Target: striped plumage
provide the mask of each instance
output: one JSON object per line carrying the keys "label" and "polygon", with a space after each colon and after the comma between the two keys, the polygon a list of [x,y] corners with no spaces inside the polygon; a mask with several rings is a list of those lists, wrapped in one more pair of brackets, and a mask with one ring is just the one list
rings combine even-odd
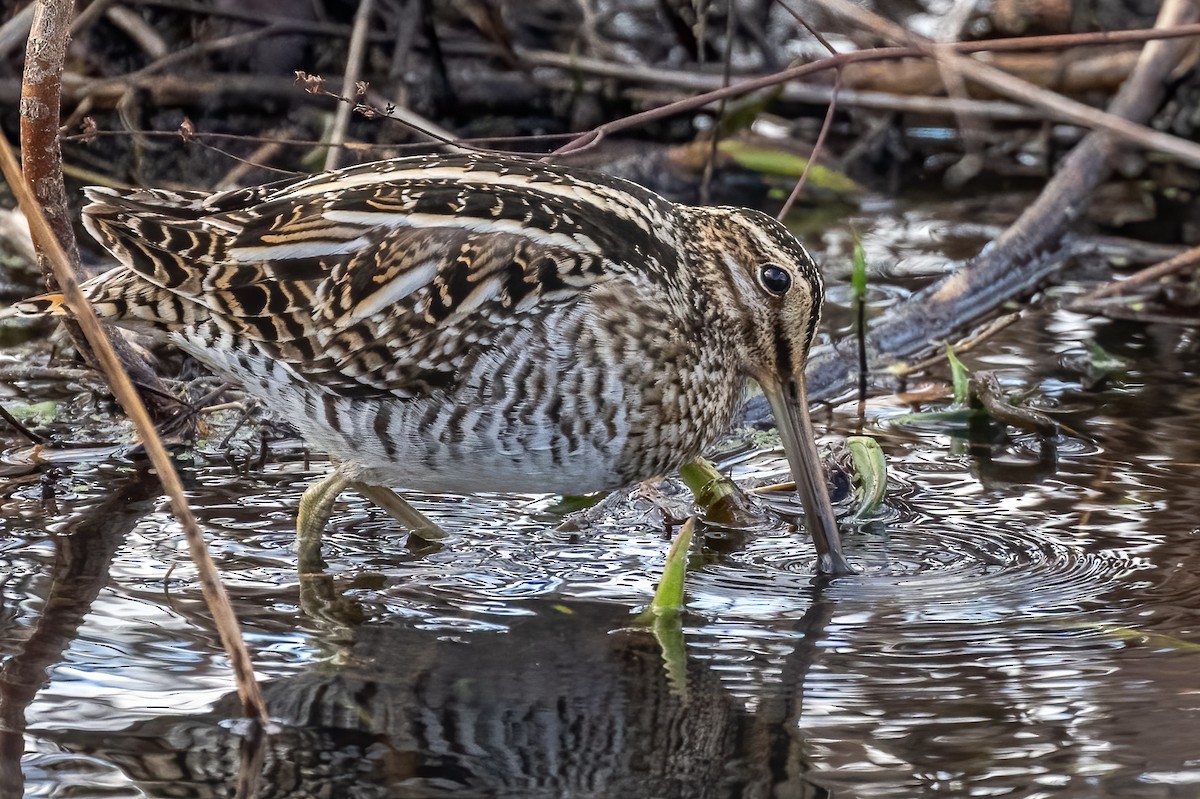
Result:
{"label": "striped plumage", "polygon": [[[754,210],[682,207],[626,181],[523,160],[465,155],[395,159],[247,189],[212,194],[89,188],[84,225],[122,264],[84,286],[100,314],[124,326],[168,337],[219,373],[240,381],[341,463],[340,473],[355,484],[456,492],[515,491],[577,494],[613,488],[669,471],[707,448],[729,425],[748,375],[764,383],[778,414],[803,403],[802,367],[816,329],[822,292],[819,270],[790,233],[776,221]],[[793,469],[817,467],[806,412],[780,430],[812,451],[787,446]],[[820,490],[807,514],[833,526],[822,480],[796,477]],[[837,548],[835,527],[818,536],[819,549]],[[44,300],[25,303],[25,310],[46,311]]]}

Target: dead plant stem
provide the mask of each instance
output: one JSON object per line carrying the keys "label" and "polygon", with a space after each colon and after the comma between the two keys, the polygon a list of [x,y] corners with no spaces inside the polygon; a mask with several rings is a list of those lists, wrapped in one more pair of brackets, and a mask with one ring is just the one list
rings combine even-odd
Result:
{"label": "dead plant stem", "polygon": [[116,397],[133,423],[162,484],[173,511],[183,528],[207,603],[230,661],[245,715],[261,724],[267,724],[268,717],[264,699],[255,680],[250,655],[242,638],[236,616],[194,516],[185,498],[182,483],[146,409],[111,345],[99,320],[81,289],[68,256],[44,216],[32,190],[21,174],[16,158],[6,138],[0,135],[0,167],[29,222],[32,235],[55,274],[68,307],[90,345]]}

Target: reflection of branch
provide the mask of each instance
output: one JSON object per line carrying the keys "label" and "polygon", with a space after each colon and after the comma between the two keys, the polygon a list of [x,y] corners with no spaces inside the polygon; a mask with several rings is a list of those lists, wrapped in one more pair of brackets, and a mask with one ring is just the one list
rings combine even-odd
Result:
{"label": "reflection of branch", "polygon": [[152,507],[147,501],[158,495],[158,481],[144,469],[112,490],[107,499],[73,522],[64,534],[56,535],[56,554],[49,591],[44,601],[42,613],[32,634],[0,670],[0,796],[21,796],[20,744],[26,724],[25,711],[45,683],[48,673],[75,639],[79,627],[101,590],[107,585],[112,557],[128,533]]}

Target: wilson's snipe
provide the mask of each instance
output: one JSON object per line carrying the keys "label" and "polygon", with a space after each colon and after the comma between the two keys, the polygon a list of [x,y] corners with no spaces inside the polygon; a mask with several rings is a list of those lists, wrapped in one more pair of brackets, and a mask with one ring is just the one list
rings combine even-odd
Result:
{"label": "wilson's snipe", "polygon": [[[626,181],[528,161],[470,155],[402,158],[241,190],[207,193],[89,188],[84,225],[122,264],[84,286],[100,315],[129,328],[165,336],[221,374],[238,380],[340,463],[333,474],[304,493],[299,524],[303,570],[320,563],[319,537],[338,493],[350,484],[380,503],[421,536],[434,537],[441,532],[384,484],[432,491],[585,493],[615,488],[674,469],[712,444],[731,422],[748,376],[758,381],[770,401],[818,552],[821,572],[848,573],[807,411],[802,372],[820,313],[823,282],[812,259],[783,225],[756,210],[682,207]],[[44,296],[19,305],[25,313],[65,313],[59,296]]]}

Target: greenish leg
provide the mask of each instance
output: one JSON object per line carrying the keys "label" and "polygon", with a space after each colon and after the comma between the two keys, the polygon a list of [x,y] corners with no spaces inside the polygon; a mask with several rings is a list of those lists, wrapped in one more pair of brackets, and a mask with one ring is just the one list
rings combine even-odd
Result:
{"label": "greenish leg", "polygon": [[300,500],[297,522],[297,547],[299,558],[299,570],[302,575],[321,572],[325,566],[320,550],[323,532],[331,516],[335,500],[347,487],[351,487],[378,505],[415,535],[427,541],[435,541],[445,537],[446,533],[390,488],[352,481],[338,468],[329,475],[308,488]]}
{"label": "greenish leg", "polygon": [[698,505],[704,508],[704,519],[715,523],[741,527],[754,525],[761,520],[761,514],[753,508],[737,486],[727,477],[718,472],[714,464],[702,458],[697,458],[680,467],[679,474],[694,496]]}
{"label": "greenish leg", "polygon": [[297,547],[299,558],[299,570],[302,575],[321,572],[325,565],[320,552],[322,535],[332,513],[333,506],[337,498],[350,482],[339,469],[306,489],[300,501],[297,522]]}
{"label": "greenish leg", "polygon": [[443,538],[447,535],[440,527],[417,510],[392,489],[356,482],[351,486],[365,497],[373,501],[399,522],[409,529],[411,533],[427,541],[435,541]]}

